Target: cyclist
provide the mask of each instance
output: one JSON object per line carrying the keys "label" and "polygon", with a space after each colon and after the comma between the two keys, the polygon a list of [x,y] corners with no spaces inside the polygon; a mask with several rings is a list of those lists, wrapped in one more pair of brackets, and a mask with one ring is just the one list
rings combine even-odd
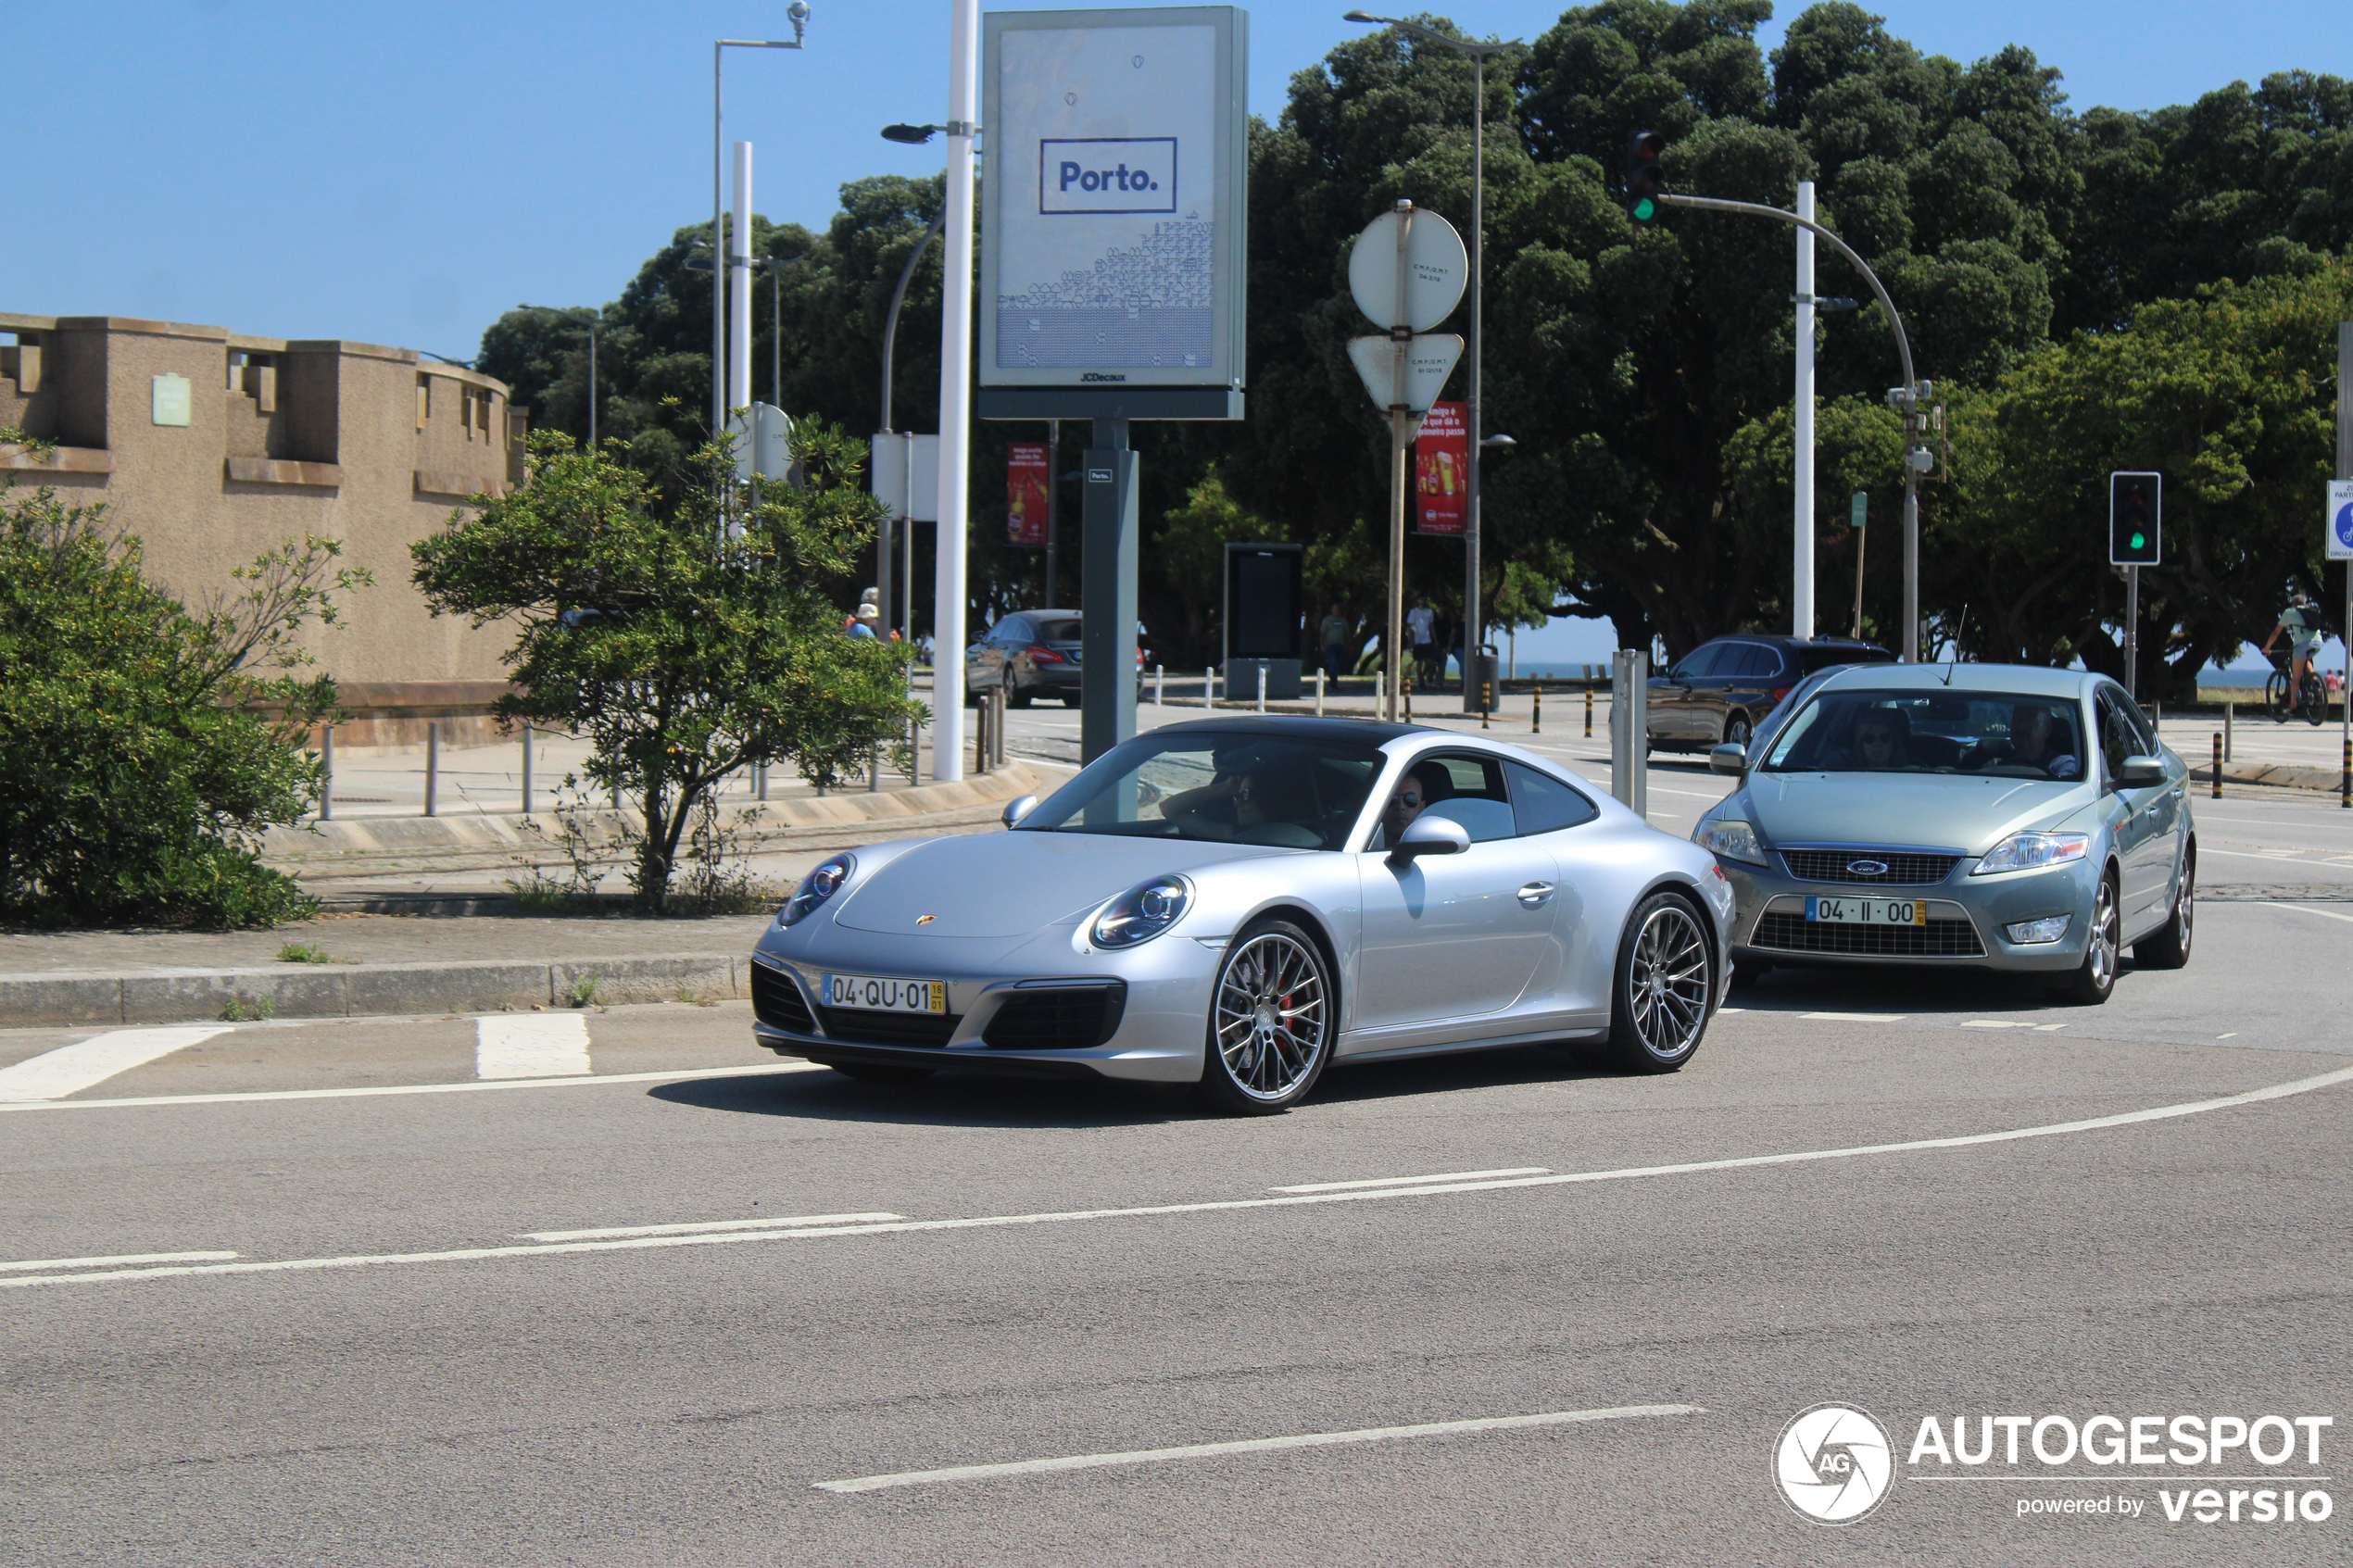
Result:
{"label": "cyclist", "polygon": [[2323,641],[2322,619],[2308,595],[2301,588],[2292,591],[2290,606],[2282,611],[2280,621],[2263,645],[2262,653],[2268,658],[2274,643],[2286,633],[2292,656],[2288,689],[2288,705],[2292,709],[2300,699],[2306,679],[2315,664]]}

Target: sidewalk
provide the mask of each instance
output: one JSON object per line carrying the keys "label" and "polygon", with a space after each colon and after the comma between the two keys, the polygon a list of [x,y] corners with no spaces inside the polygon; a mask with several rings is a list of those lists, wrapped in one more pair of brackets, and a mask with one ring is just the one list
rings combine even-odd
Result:
{"label": "sidewalk", "polygon": [[[280,1019],[512,1010],[580,1005],[584,989],[595,1004],[749,997],[748,955],[772,915],[648,920],[620,909],[580,916],[524,916],[504,884],[537,864],[562,879],[564,857],[522,834],[520,814],[479,812],[458,818],[383,817],[326,822],[318,839],[296,829],[273,834],[267,859],[296,875],[325,906],[320,918],[268,931],[207,933],[159,929],[44,932],[0,929],[0,1028],[132,1025],[215,1021],[230,1015]],[[765,883],[786,887],[826,854],[881,839],[994,831],[1007,798],[1053,789],[1068,771],[1019,761],[975,779],[876,792],[771,800],[750,852],[736,862]],[[321,950],[327,963],[279,961],[289,944]]]}

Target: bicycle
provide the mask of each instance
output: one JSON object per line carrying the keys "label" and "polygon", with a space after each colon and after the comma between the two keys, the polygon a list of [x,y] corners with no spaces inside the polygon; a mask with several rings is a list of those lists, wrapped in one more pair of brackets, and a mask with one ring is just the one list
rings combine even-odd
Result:
{"label": "bicycle", "polygon": [[2300,714],[2315,728],[2325,721],[2327,704],[2325,687],[2318,672],[2308,664],[2302,683],[2294,701],[2289,698],[2292,654],[2269,655],[2273,664],[2273,670],[2266,684],[2265,706],[2275,721],[2284,723],[2291,715]]}

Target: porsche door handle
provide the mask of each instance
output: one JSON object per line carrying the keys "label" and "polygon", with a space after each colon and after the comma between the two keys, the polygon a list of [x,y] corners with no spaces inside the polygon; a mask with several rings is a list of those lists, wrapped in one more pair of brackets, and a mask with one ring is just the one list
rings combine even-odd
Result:
{"label": "porsche door handle", "polygon": [[1540,881],[1527,884],[1517,891],[1516,897],[1523,906],[1531,909],[1542,907],[1554,894],[1554,884]]}

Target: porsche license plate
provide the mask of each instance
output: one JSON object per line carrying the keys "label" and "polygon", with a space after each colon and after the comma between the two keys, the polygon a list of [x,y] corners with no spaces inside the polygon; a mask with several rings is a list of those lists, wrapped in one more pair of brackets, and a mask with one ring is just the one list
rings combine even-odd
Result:
{"label": "porsche license plate", "polygon": [[1809,896],[1806,901],[1806,918],[1810,922],[1893,925],[1924,926],[1926,922],[1926,900],[1817,897]]}
{"label": "porsche license plate", "polygon": [[946,983],[935,980],[908,979],[827,973],[822,977],[824,1004],[833,1008],[944,1015],[946,1007]]}

